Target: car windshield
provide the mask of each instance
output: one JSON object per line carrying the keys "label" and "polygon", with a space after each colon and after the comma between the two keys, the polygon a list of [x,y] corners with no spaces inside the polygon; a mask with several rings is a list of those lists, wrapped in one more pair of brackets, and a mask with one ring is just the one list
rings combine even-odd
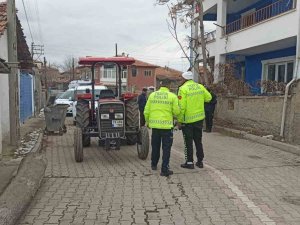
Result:
{"label": "car windshield", "polygon": [[[96,100],[98,100],[100,95],[100,91],[102,90],[94,90],[95,101]],[[76,94],[85,94],[86,92],[86,90],[78,90],[77,89]]]}
{"label": "car windshield", "polygon": [[74,91],[75,90],[71,89],[69,90],[68,90],[60,95],[58,98],[59,99],[70,99],[70,97],[73,101],[74,97]]}

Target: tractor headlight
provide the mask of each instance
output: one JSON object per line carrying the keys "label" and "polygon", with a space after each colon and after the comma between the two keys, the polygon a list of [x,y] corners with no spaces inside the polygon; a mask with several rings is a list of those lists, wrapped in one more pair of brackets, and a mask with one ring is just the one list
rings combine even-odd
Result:
{"label": "tractor headlight", "polygon": [[123,113],[115,113],[115,119],[123,119]]}
{"label": "tractor headlight", "polygon": [[101,114],[101,119],[109,119],[109,114]]}

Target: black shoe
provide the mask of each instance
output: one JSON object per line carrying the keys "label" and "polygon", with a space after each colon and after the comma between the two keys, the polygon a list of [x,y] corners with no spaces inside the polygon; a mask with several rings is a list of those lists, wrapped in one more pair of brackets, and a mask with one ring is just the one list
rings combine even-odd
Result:
{"label": "black shoe", "polygon": [[152,164],[151,169],[153,170],[157,170],[157,166],[153,166]]}
{"label": "black shoe", "polygon": [[203,162],[198,161],[196,164],[197,167],[202,168],[204,167]]}
{"label": "black shoe", "polygon": [[162,176],[166,176],[166,177],[173,174],[173,171],[171,170],[167,170],[165,171],[161,171],[160,175]]}
{"label": "black shoe", "polygon": [[182,166],[180,167],[190,169],[194,169],[194,164],[189,164],[185,163],[180,165]]}

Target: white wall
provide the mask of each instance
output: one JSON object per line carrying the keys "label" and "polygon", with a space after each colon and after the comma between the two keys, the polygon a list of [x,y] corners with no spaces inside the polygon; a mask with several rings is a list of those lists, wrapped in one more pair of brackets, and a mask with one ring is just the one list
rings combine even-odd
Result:
{"label": "white wall", "polygon": [[215,56],[219,54],[224,54],[234,52],[259,46],[297,36],[299,26],[298,15],[298,11],[293,11],[286,14],[265,21],[261,23],[235,33],[230,34],[226,37],[217,36],[216,41],[207,44],[207,48],[211,56]]}
{"label": "white wall", "polygon": [[[8,143],[9,143],[10,137],[9,139],[10,129],[10,125],[9,120],[10,122],[9,111],[9,91],[8,78],[8,74],[0,74],[0,93],[1,99],[0,103],[1,107],[0,108],[1,112],[0,113],[1,131],[0,136],[1,134],[2,140],[3,142]],[[8,47],[7,40],[7,33],[6,30],[2,36],[0,36],[0,49],[1,49],[0,53],[0,57],[5,60],[7,61],[8,59],[8,52],[7,45]]]}
{"label": "white wall", "polygon": [[296,11],[295,11],[276,17],[261,23],[249,28],[228,36],[227,46],[225,50],[226,42],[226,37],[221,38],[219,42],[218,41],[219,46],[220,54],[223,54],[227,52],[232,52],[254,47],[278,41],[292,37],[297,36],[299,24],[298,19],[298,15]]}
{"label": "white wall", "polygon": [[211,8],[212,7],[217,4],[218,0],[204,0],[203,3],[203,10],[204,12]]}

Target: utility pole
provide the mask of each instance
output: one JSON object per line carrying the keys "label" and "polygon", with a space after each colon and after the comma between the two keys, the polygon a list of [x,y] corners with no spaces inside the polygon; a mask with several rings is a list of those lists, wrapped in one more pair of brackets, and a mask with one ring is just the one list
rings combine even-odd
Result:
{"label": "utility pole", "polygon": [[47,62],[45,56],[44,58],[44,72],[43,70],[44,74],[44,81],[45,93],[46,103],[48,99],[48,91],[47,76],[47,70],[46,72],[47,66]]}
{"label": "utility pole", "polygon": [[18,83],[18,72],[17,43],[16,20],[16,15],[15,0],[7,0],[7,19],[8,23],[7,26],[8,48],[8,60],[11,70],[9,76],[9,105],[10,139],[10,144],[14,146],[18,145],[20,135],[19,124],[19,98],[18,91],[19,87]]}
{"label": "utility pole", "polygon": [[115,47],[115,57],[119,56],[118,55],[118,47],[116,42]]}
{"label": "utility pole", "polygon": [[192,65],[192,71],[194,76],[193,80],[196,82],[199,82],[199,72],[198,53],[198,25],[199,23],[198,18],[196,14],[197,5],[197,1],[194,1],[192,6],[193,14],[193,19],[191,23],[191,40],[190,57],[191,57],[190,61]]}
{"label": "utility pole", "polygon": [[72,59],[72,77],[74,81],[75,79],[75,66],[74,63],[75,65],[74,60],[74,56]]}
{"label": "utility pole", "polygon": [[206,42],[204,32],[203,12],[203,0],[199,0],[198,6],[199,8],[199,13],[200,31],[200,40],[202,50],[203,66],[204,80],[205,84],[209,84],[208,73],[207,64],[206,47]]}
{"label": "utility pole", "polygon": [[36,60],[38,60],[40,56],[44,54],[44,45],[37,45],[33,43],[35,42],[32,42],[31,45],[31,52],[32,60],[34,61],[33,57],[35,56],[33,55],[37,55]]}

